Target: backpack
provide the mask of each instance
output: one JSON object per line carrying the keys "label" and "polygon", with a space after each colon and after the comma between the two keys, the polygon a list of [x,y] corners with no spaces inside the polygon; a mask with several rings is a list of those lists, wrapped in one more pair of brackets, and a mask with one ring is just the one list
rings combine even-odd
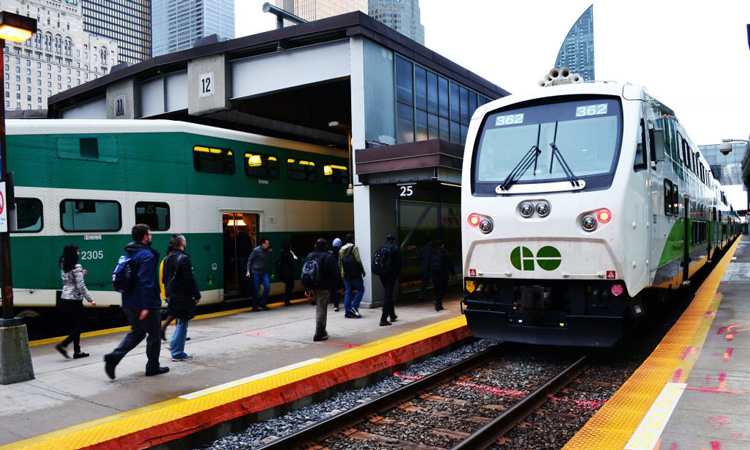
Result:
{"label": "backpack", "polygon": [[132,289],[134,282],[134,277],[132,265],[132,259],[126,255],[120,257],[112,275],[112,284],[115,291],[122,293],[129,293]]}
{"label": "backpack", "polygon": [[307,260],[303,264],[302,268],[301,283],[306,290],[314,290],[319,289],[321,280],[321,263],[312,253]]}
{"label": "backpack", "polygon": [[436,250],[431,252],[429,263],[430,270],[432,274],[441,274],[443,269],[443,261],[442,254],[440,250]]}
{"label": "backpack", "polygon": [[388,274],[390,270],[390,250],[386,245],[382,245],[374,254],[372,260],[372,272],[376,275],[382,276]]}
{"label": "backpack", "polygon": [[361,274],[360,265],[357,261],[353,253],[353,245],[347,254],[343,257],[342,261],[342,265],[344,272],[345,278],[358,278]]}

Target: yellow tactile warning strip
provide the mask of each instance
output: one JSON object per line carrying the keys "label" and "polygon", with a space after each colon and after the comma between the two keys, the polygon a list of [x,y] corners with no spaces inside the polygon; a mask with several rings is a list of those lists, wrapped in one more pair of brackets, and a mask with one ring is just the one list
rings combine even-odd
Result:
{"label": "yellow tactile warning strip", "polygon": [[336,385],[412,360],[470,336],[464,315],[328,356],[320,361],[258,379],[249,378],[245,383],[189,399],[178,398],[86,423],[34,438],[2,446],[0,450],[30,449],[140,449],[160,444],[240,416],[260,411],[304,397]]}
{"label": "yellow tactile warning strip", "polygon": [[[741,239],[737,240],[704,282],[697,292],[692,302],[654,351],[626,382],[566,445],[563,449],[572,450],[609,450],[623,450],[660,394],[668,383],[681,383],[686,380],[699,354],[720,302],[720,295],[716,295],[718,287]],[[656,425],[652,427],[643,427],[646,431],[660,429]],[[644,440],[649,436],[643,436]]]}

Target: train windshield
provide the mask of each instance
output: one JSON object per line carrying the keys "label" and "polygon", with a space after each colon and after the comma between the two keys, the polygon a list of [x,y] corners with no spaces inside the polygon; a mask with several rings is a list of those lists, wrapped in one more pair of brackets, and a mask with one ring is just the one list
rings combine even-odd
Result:
{"label": "train windshield", "polygon": [[620,134],[621,116],[619,101],[611,98],[596,98],[546,104],[502,111],[488,116],[481,132],[475,160],[474,179],[476,183],[504,184],[503,190],[510,183],[524,184],[571,180],[571,172],[574,178],[587,178],[610,174],[614,170]]}

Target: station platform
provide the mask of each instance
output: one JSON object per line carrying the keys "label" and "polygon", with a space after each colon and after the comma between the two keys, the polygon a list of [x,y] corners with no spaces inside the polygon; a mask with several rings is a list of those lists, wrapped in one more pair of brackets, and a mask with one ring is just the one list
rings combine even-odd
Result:
{"label": "station platform", "polygon": [[127,355],[117,367],[115,380],[110,380],[104,372],[103,355],[113,351],[128,328],[87,333],[82,338],[82,348],[90,357],[76,360],[63,358],[53,347],[62,337],[30,343],[36,380],[0,387],[0,449],[127,449],[145,448],[169,442],[199,430],[203,430],[239,417],[268,418],[290,401],[303,404],[323,391],[364,380],[369,375],[394,371],[397,366],[435,352],[471,337],[459,308],[460,293],[456,290],[444,300],[445,310],[438,313],[431,302],[419,303],[408,298],[396,301],[397,321],[386,327],[379,326],[380,309],[360,310],[363,319],[349,319],[329,305],[327,329],[330,340],[313,343],[315,308],[305,299],[298,300],[290,307],[272,303],[270,311],[250,312],[246,309],[198,316],[189,326],[186,352],[194,356],[190,362],[172,362],[166,341],[161,350],[161,365],[171,368],[168,374],[145,378],[145,341]]}
{"label": "station platform", "polygon": [[750,241],[746,235],[737,240],[700,287],[691,303],[654,351],[618,391],[566,445],[563,449],[672,450],[734,450],[750,448]]}

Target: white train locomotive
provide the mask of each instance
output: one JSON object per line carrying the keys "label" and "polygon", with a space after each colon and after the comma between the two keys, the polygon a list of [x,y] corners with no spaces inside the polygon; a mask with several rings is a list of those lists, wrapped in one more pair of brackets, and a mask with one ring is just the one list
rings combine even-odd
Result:
{"label": "white train locomotive", "polygon": [[672,110],[648,94],[643,87],[610,83],[583,83],[547,87],[529,95],[513,95],[481,106],[473,116],[466,144],[462,182],[463,248],[465,298],[463,304],[468,324],[475,336],[538,344],[608,347],[619,341],[630,319],[648,312],[647,298],[659,296],[684,284],[738,233],[738,223],[707,163],[687,135]]}

